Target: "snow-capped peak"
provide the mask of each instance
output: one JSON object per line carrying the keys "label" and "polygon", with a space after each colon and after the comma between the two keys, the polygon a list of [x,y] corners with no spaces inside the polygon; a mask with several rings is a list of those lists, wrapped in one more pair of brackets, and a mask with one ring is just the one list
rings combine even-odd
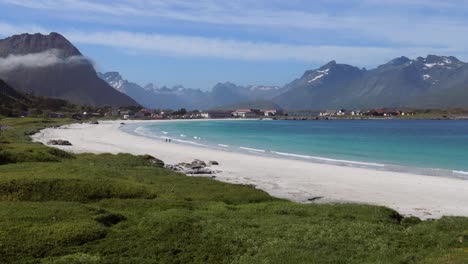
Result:
{"label": "snow-capped peak", "polygon": [[319,74],[317,75],[314,74],[314,78],[313,76],[308,82],[309,83],[316,81],[320,79],[329,74],[330,69],[328,68],[324,70],[314,70],[316,71],[314,72]]}

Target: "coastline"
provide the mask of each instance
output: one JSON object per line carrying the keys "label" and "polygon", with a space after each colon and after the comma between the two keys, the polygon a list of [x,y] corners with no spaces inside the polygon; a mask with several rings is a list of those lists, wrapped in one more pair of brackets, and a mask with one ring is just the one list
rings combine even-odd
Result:
{"label": "coastline", "polygon": [[[368,168],[341,166],[323,163],[316,163],[292,159],[254,155],[224,151],[188,145],[167,143],[161,140],[152,139],[127,133],[119,129],[121,122],[129,123],[142,123],[142,121],[129,121],[102,121],[100,125],[84,124],[74,124],[54,129],[45,129],[33,136],[34,141],[45,143],[52,139],[60,139],[69,140],[74,146],[60,146],[59,148],[78,153],[88,152],[97,153],[117,153],[124,152],[134,154],[149,154],[161,159],[169,164],[191,161],[197,159],[206,161],[215,160],[221,164],[214,169],[222,171],[216,175],[216,179],[229,183],[252,184],[274,196],[300,202],[306,202],[310,199],[322,197],[315,202],[345,202],[362,203],[387,206],[405,215],[413,215],[424,219],[441,217],[443,215],[451,215],[468,216],[468,207],[465,203],[468,199],[468,181],[454,178],[386,171]],[[166,121],[145,121],[149,122],[168,122]]]}

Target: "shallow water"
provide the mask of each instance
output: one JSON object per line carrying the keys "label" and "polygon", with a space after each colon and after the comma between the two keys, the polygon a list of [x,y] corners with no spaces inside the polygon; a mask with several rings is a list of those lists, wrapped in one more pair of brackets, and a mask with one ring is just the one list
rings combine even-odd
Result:
{"label": "shallow water", "polygon": [[231,151],[247,152],[251,154],[281,156],[286,158],[303,159],[317,162],[338,163],[342,165],[361,166],[410,171],[423,171],[435,175],[449,172],[464,178],[468,173],[468,121],[456,120],[443,121],[433,120],[335,120],[301,121],[253,120],[214,120],[212,121],[168,122],[137,124],[125,127],[126,131],[136,133],[144,136],[162,139],[170,138],[175,142]]}

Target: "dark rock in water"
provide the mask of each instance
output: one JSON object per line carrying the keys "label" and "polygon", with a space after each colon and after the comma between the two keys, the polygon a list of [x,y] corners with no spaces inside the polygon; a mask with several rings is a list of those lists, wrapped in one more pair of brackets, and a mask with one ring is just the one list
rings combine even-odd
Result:
{"label": "dark rock in water", "polygon": [[220,164],[216,161],[209,161],[209,164],[212,165],[218,165]]}
{"label": "dark rock in water", "polygon": [[143,158],[149,162],[153,165],[158,166],[156,167],[161,167],[161,168],[165,167],[165,165],[164,161],[161,160],[154,157],[150,155],[143,155]]}
{"label": "dark rock in water", "polygon": [[49,145],[55,145],[66,146],[70,146],[72,145],[69,141],[65,140],[51,140],[46,143]]}
{"label": "dark rock in water", "polygon": [[89,122],[89,124],[99,124],[99,122],[97,121],[93,121]]}

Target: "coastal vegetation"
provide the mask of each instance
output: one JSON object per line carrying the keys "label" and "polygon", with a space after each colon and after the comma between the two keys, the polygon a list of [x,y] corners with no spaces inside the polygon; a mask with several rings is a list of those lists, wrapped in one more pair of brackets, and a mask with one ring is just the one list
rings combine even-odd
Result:
{"label": "coastal vegetation", "polygon": [[256,263],[468,263],[468,217],[446,217],[436,220],[422,221],[414,217],[403,217],[395,211],[384,207],[354,204],[300,204],[275,198],[251,186],[222,183],[210,178],[190,177],[168,170],[148,161],[148,157],[125,154],[73,154],[30,141],[29,136],[44,128],[71,123],[72,119],[16,118],[0,119],[2,126],[0,142],[0,263]]}

